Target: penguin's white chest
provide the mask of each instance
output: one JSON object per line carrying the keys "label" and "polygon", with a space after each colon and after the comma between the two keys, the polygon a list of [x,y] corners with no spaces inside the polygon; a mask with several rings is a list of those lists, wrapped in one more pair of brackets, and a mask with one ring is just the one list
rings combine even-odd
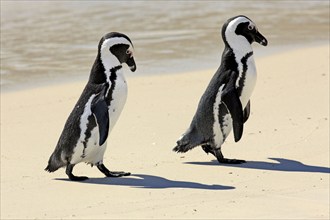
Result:
{"label": "penguin's white chest", "polygon": [[[92,116],[91,108],[91,104],[93,99],[96,95],[92,95],[86,104],[84,111],[80,119],[81,134],[71,159],[71,163],[74,164],[81,162],[84,162],[92,164],[96,164],[102,161],[106,149],[107,143],[106,141],[102,146],[99,146],[99,131],[97,126],[91,130],[90,137],[86,139],[86,134],[88,123],[88,117]],[[127,95],[127,84],[125,79],[123,75],[118,75],[116,79],[112,84],[114,87],[112,91],[110,90],[111,86],[109,88],[109,92],[112,92],[110,103],[110,106],[108,106],[109,120],[109,132],[108,139],[112,129],[117,121],[124,107],[126,101]]]}
{"label": "penguin's white chest", "polygon": [[[252,56],[248,58],[245,68],[247,68],[244,73],[244,68],[240,69],[240,73],[239,76],[240,76],[237,80],[237,81],[241,79],[240,77],[243,77],[244,79],[242,88],[242,92],[240,98],[242,105],[243,109],[244,109],[251,96],[255,86],[256,85],[257,75],[255,64],[253,57]],[[237,82],[236,86],[238,84]]]}
{"label": "penguin's white chest", "polygon": [[110,106],[108,107],[110,123],[109,132],[109,134],[117,121],[123,109],[126,102],[127,96],[127,83],[125,77],[121,74],[120,74],[115,81],[115,84],[112,96],[113,101],[112,99],[110,102]]}
{"label": "penguin's white chest", "polygon": [[[219,106],[221,102],[221,96],[224,88],[224,84],[222,84],[219,89],[213,106],[214,119],[213,130],[213,134],[214,142],[217,148],[221,147],[221,146],[231,131],[232,129],[232,118],[230,114],[226,114],[219,117]],[[239,76],[236,82],[236,87],[240,86],[240,79],[244,79],[243,83],[242,92],[240,98],[242,105],[243,111],[246,106],[251,96],[256,83],[257,75],[254,60],[251,56],[247,61],[244,68],[242,62],[239,66]],[[222,126],[220,126],[220,119]]]}

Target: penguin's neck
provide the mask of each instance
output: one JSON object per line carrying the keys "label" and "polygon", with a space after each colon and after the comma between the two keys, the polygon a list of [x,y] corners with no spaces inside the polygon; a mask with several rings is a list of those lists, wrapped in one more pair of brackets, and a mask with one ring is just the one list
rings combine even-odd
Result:
{"label": "penguin's neck", "polygon": [[122,72],[120,71],[112,71],[113,69],[118,70],[122,68],[122,66],[120,62],[116,56],[111,53],[107,52],[108,53],[101,53],[101,60],[103,65],[105,69],[105,73],[107,81],[109,81],[111,76],[111,74],[115,74],[118,72]]}
{"label": "penguin's neck", "polygon": [[256,82],[256,70],[254,61],[253,54],[252,46],[244,36],[238,35],[235,33],[228,32],[226,35],[227,39],[226,46],[232,50],[235,57],[235,60],[237,64],[238,76],[235,83],[236,88],[239,88],[239,92],[240,98],[243,108],[245,107],[251,95]]}
{"label": "penguin's neck", "polygon": [[110,69],[116,66],[122,65],[121,64],[117,57],[110,52],[106,51],[108,52],[102,53],[101,52],[101,57],[100,55],[101,61],[102,63],[105,68],[106,69]]}
{"label": "penguin's neck", "polygon": [[99,84],[107,82],[109,83],[112,76],[110,75],[117,74],[122,74],[122,65],[119,61],[114,55],[110,53],[105,53],[107,54],[103,55],[98,54],[92,68],[89,81],[94,83]]}
{"label": "penguin's neck", "polygon": [[237,63],[240,63],[242,58],[253,51],[250,43],[245,37],[241,35],[237,35],[234,31],[226,31],[226,34],[225,32],[227,46],[231,48],[233,51]]}
{"label": "penguin's neck", "polygon": [[236,33],[232,32],[226,32],[226,39],[225,43],[227,48],[229,48],[233,52],[237,65],[237,69],[240,76],[243,74],[244,69],[244,65],[246,65],[248,59],[250,64],[254,66],[253,50],[252,47],[250,43],[245,37],[241,35],[237,35]]}

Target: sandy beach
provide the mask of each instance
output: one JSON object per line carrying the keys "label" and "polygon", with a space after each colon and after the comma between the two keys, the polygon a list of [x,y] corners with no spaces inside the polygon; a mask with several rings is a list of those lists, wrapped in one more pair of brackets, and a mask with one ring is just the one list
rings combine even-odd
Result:
{"label": "sandy beach", "polygon": [[185,154],[177,154],[171,151],[176,141],[188,126],[197,106],[198,101],[216,69],[178,74],[128,77],[129,93],[127,103],[117,124],[110,136],[104,162],[112,170],[131,171],[131,176],[120,178],[106,178],[96,168],[81,164],[77,165],[74,171],[76,175],[88,175],[90,179],[83,182],[69,182],[63,168],[51,174],[44,171],[47,161],[55,146],[67,118],[85,85],[86,81],[48,85],[16,91],[1,93],[1,219],[203,219],[329,219],[329,66],[329,44],[318,46],[308,47],[281,52],[256,59],[258,74],[258,81],[251,99],[251,115],[249,121],[245,124],[243,138],[236,144],[231,133],[223,147],[223,153],[230,158],[246,159],[247,163],[240,165],[219,165],[212,155],[206,155],[199,147]]}

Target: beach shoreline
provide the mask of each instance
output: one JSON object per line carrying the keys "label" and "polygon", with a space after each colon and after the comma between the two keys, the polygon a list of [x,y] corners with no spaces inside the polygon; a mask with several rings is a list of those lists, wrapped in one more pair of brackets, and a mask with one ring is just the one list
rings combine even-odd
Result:
{"label": "beach shoreline", "polygon": [[223,47],[223,42],[221,38],[221,27],[229,18],[240,14],[245,15],[256,23],[259,31],[266,37],[269,43],[268,47],[258,50],[260,46],[254,45],[255,55],[267,53],[278,45],[289,47],[296,44],[311,46],[318,41],[329,42],[329,1],[306,0],[299,3],[282,1],[252,1],[250,5],[243,1],[229,3],[225,1],[211,1],[206,3],[202,1],[183,2],[179,1],[168,3],[163,1],[146,4],[142,1],[134,1],[128,4],[123,1],[88,1],[83,3],[67,1],[56,2],[48,1],[43,2],[1,1],[1,76],[0,87],[4,88],[11,84],[18,88],[38,84],[57,81],[64,82],[78,79],[87,80],[90,69],[96,56],[98,42],[103,35],[112,31],[116,31],[126,34],[132,41],[136,49],[135,57],[138,65],[137,74],[156,74],[184,72],[217,68]]}
{"label": "beach shoreline", "polygon": [[285,50],[265,56],[257,56],[255,60],[258,73],[256,88],[251,99],[251,115],[244,127],[244,132],[241,142],[235,143],[231,133],[223,147],[223,152],[227,157],[247,160],[247,164],[237,165],[218,165],[213,155],[206,155],[199,147],[185,154],[177,154],[171,151],[176,141],[187,128],[196,109],[198,101],[216,69],[210,69],[177,74],[160,74],[140,76],[131,74],[127,76],[129,90],[128,99],[122,114],[111,135],[104,161],[111,170],[122,170],[132,172],[132,176],[120,178],[106,178],[96,169],[81,163],[75,167],[75,175],[88,175],[91,179],[81,183],[68,181],[63,168],[51,174],[44,171],[48,159],[54,148],[65,122],[87,81],[88,76],[83,80],[61,83],[48,82],[31,88],[1,91],[1,219],[194,219],[227,219],[231,218],[276,219],[329,219],[330,164],[329,153],[329,44],[321,44]]}
{"label": "beach shoreline", "polygon": [[[150,77],[157,76],[165,74],[172,75],[181,74],[185,74],[191,72],[211,71],[215,71],[220,62],[223,48],[223,45],[219,47],[219,52],[213,54],[209,57],[198,58],[203,65],[204,66],[200,66],[192,60],[183,60],[178,63],[178,67],[176,71],[174,71],[171,69],[166,70],[162,67],[157,69],[155,66],[150,69],[145,64],[140,67],[139,63],[139,57],[137,57],[137,64],[138,68],[136,72],[131,73],[128,68],[124,65],[125,74],[127,79],[137,77]],[[93,60],[90,61],[90,66],[87,65],[76,71],[80,73],[83,69],[88,70],[83,74],[75,74],[69,75],[64,78],[60,73],[58,76],[54,75],[48,77],[44,76],[37,78],[33,78],[33,80],[28,79],[29,76],[25,76],[26,80],[22,79],[19,81],[7,84],[1,84],[1,93],[15,92],[15,91],[32,89],[36,87],[42,87],[63,84],[68,84],[78,82],[87,83],[89,76],[89,72],[93,62]],[[254,54],[257,59],[265,57],[265,58],[276,54],[306,48],[306,45],[301,43],[294,44],[272,45],[271,44],[265,48],[263,46],[255,44],[254,47]],[[314,47],[325,46],[329,44],[325,41],[317,41],[309,44],[308,43],[308,47]],[[166,66],[168,64],[164,63],[162,65]],[[193,66],[190,65],[193,63]]]}

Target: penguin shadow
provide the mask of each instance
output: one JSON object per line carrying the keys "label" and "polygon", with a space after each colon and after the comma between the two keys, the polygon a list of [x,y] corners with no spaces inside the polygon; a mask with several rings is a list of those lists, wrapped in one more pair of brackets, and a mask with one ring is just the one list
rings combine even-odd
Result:
{"label": "penguin shadow", "polygon": [[[210,190],[231,190],[236,188],[232,186],[218,185],[216,184],[210,185],[194,182],[182,181],[174,180],[170,180],[163,177],[156,176],[143,174],[133,174],[130,176],[118,178],[106,178],[108,177],[100,178],[90,178],[84,181],[79,182],[77,183],[88,184],[110,185],[115,186],[126,186],[135,188],[154,189],[179,188],[197,189]],[[55,180],[70,181],[69,179],[60,178],[56,178]]]}
{"label": "penguin shadow", "polygon": [[304,163],[298,161],[281,158],[267,158],[278,162],[274,162],[252,161],[247,161],[246,163],[240,164],[219,164],[218,160],[214,160],[207,162],[185,162],[185,164],[199,165],[218,166],[236,167],[239,168],[255,169],[262,170],[280,171],[287,172],[301,172],[322,173],[330,173],[330,169],[329,167],[325,167],[309,165],[303,164]]}

